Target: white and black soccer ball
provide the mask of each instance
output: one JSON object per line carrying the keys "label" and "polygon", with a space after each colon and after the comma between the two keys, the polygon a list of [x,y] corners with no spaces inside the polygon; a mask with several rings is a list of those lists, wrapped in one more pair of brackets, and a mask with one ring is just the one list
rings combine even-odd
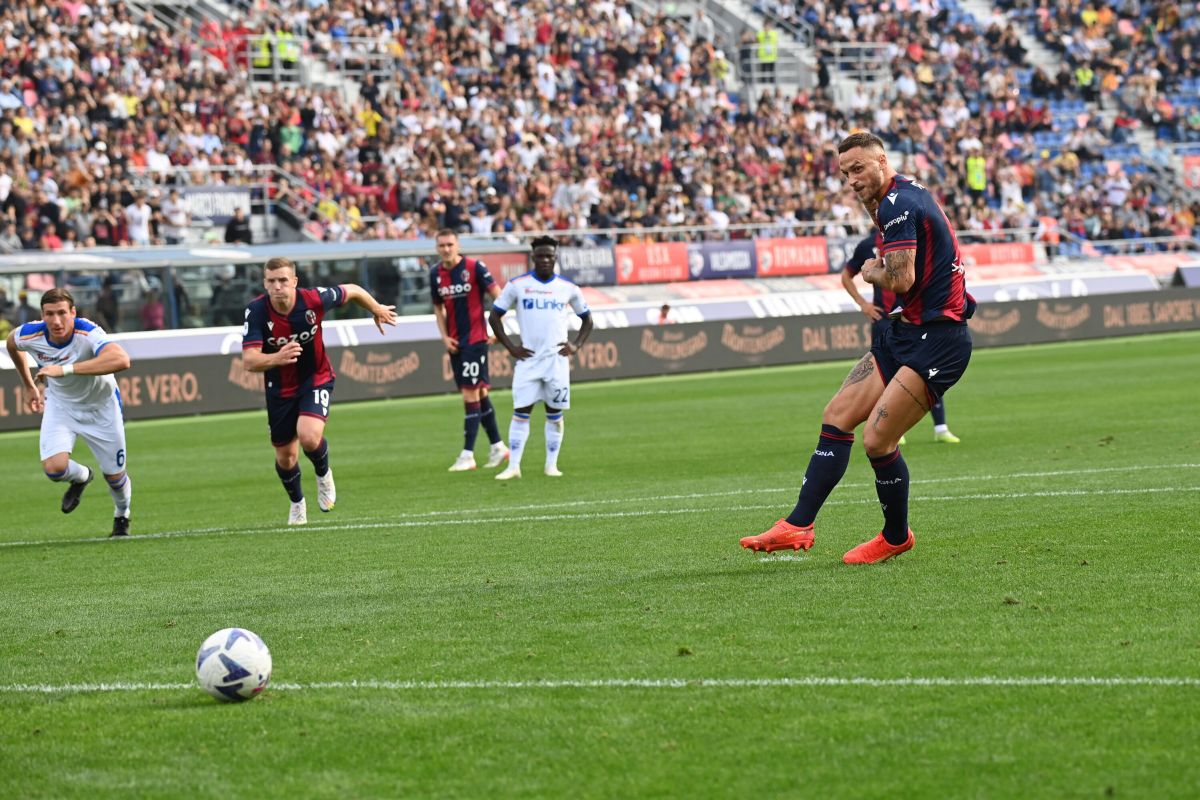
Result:
{"label": "white and black soccer ball", "polygon": [[272,670],[272,660],[268,648],[259,636],[251,631],[240,628],[227,628],[215,632],[206,639],[198,651],[196,661],[196,676],[201,687],[218,700],[239,702],[253,698],[267,686]]}

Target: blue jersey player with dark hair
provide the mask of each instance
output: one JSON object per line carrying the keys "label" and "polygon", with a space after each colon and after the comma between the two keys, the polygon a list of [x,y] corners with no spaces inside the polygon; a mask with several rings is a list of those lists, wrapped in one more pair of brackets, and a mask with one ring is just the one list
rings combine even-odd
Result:
{"label": "blue jersey player with dark hair", "polygon": [[[841,273],[843,287],[867,317],[872,320],[872,342],[876,344],[893,322],[892,317],[899,314],[899,302],[896,294],[877,285],[873,286],[873,297],[871,302],[861,296],[852,278],[860,273],[865,263],[877,257],[883,242],[882,235],[876,230],[862,239],[855,248],[851,256],[846,262]],[[944,401],[940,398],[929,410],[934,423],[934,441],[941,443],[957,444],[961,440],[950,431],[947,424]],[[899,444],[905,444],[905,438],[901,437]]]}
{"label": "blue jersey player with dark hair", "polygon": [[295,264],[287,258],[276,257],[265,262],[263,280],[266,293],[257,297],[246,307],[243,331],[243,364],[248,371],[264,372],[269,431],[276,453],[276,471],[290,499],[289,525],[307,524],[306,507],[297,452],[301,447],[314,466],[317,478],[319,510],[331,511],[337,499],[324,431],[336,378],[324,347],[322,323],[327,312],[351,300],[371,313],[382,335],[384,324],[395,325],[394,306],[382,306],[364,289],[352,283],[329,288],[299,289]]}
{"label": "blue jersey player with dark hair", "polygon": [[908,523],[909,471],[898,447],[899,441],[964,374],[973,348],[967,322],[976,304],[967,292],[957,239],[941,207],[923,186],[899,175],[890,167],[881,139],[866,131],[845,137],[838,147],[841,174],[871,215],[882,237],[879,256],[865,260],[860,273],[866,282],[896,295],[903,307],[899,315],[852,370],[825,409],[817,448],[811,456],[795,509],[763,534],[741,538],[741,546],[754,550],[809,549],[814,543],[814,522],[820,508],[846,471],[857,425],[864,422],[863,443],[875,473],[876,491],[885,517],[882,532],[846,553],[842,559],[848,564],[869,564],[883,561],[912,549],[914,538]]}
{"label": "blue jersey player with dark hair", "polygon": [[457,472],[476,469],[474,450],[481,423],[490,441],[489,457],[484,467],[496,467],[509,457],[509,450],[501,438],[493,405],[489,397],[488,347],[489,337],[485,300],[490,297],[494,301],[500,294],[500,288],[483,262],[460,255],[458,235],[452,229],[441,229],[436,236],[436,246],[440,261],[430,270],[430,291],[437,324],[448,353],[454,379],[461,393],[465,411],[463,449],[448,471]]}

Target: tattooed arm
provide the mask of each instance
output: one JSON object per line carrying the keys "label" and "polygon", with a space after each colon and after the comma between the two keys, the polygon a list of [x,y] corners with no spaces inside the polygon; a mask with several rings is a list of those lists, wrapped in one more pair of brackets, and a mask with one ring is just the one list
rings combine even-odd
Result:
{"label": "tattooed arm", "polygon": [[892,292],[901,294],[908,291],[915,281],[915,249],[899,249],[888,252],[875,261],[866,263],[861,272],[863,279],[867,282]]}

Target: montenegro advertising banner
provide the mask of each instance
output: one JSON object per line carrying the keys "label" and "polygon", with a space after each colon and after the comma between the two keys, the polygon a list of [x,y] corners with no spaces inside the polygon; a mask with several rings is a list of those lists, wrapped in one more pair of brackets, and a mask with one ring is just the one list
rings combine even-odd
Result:
{"label": "montenegro advertising banner", "polygon": [[758,258],[758,276],[765,277],[810,275],[825,274],[829,272],[828,253],[825,236],[811,236],[792,238],[766,238],[754,240]]}

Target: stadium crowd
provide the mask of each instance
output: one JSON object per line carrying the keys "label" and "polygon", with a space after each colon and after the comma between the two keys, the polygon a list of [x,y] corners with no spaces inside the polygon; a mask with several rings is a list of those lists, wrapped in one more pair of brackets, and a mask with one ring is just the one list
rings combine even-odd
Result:
{"label": "stadium crowd", "polygon": [[[934,188],[958,229],[972,231],[1043,227],[1095,239],[1194,233],[1197,207],[1158,190],[1136,152],[1111,150],[1129,142],[1129,129],[1147,121],[1145,93],[1156,97],[1194,77],[1195,26],[1161,2],[1141,3],[1134,33],[1110,47],[1093,93],[1078,70],[1086,62],[1078,45],[1130,19],[1122,10],[1098,14],[1093,4],[1012,3],[1011,16],[977,23],[929,1],[901,2],[884,11],[847,0],[799,3],[796,14],[814,26],[818,51],[828,42],[887,41],[891,82],[860,86],[843,108],[834,102],[827,68],[816,89],[743,91],[709,21],[646,15],[618,2],[552,4],[543,0],[392,2],[341,0],[270,5],[277,16],[168,30],[114,2],[15,0],[0,8],[0,249],[62,249],[181,242],[191,226],[169,184],[264,183],[301,226],[323,239],[420,237],[442,227],[482,232],[758,224],[783,235],[814,222],[823,234],[851,234],[863,218],[838,176],[835,142],[854,127],[879,131],[904,158],[902,169]],[[293,64],[303,55],[364,73],[357,96],[347,102],[336,89],[280,83],[256,90],[245,77],[266,41]],[[1033,19],[1048,42],[1064,46],[1063,68],[1054,76],[1029,66],[1014,25]],[[1093,113],[1087,101],[1122,103],[1116,116]],[[1157,67],[1160,77],[1149,87],[1143,74],[1122,64]],[[1194,108],[1180,128],[1183,139],[1200,130]],[[244,242],[248,228],[222,238]]]}

